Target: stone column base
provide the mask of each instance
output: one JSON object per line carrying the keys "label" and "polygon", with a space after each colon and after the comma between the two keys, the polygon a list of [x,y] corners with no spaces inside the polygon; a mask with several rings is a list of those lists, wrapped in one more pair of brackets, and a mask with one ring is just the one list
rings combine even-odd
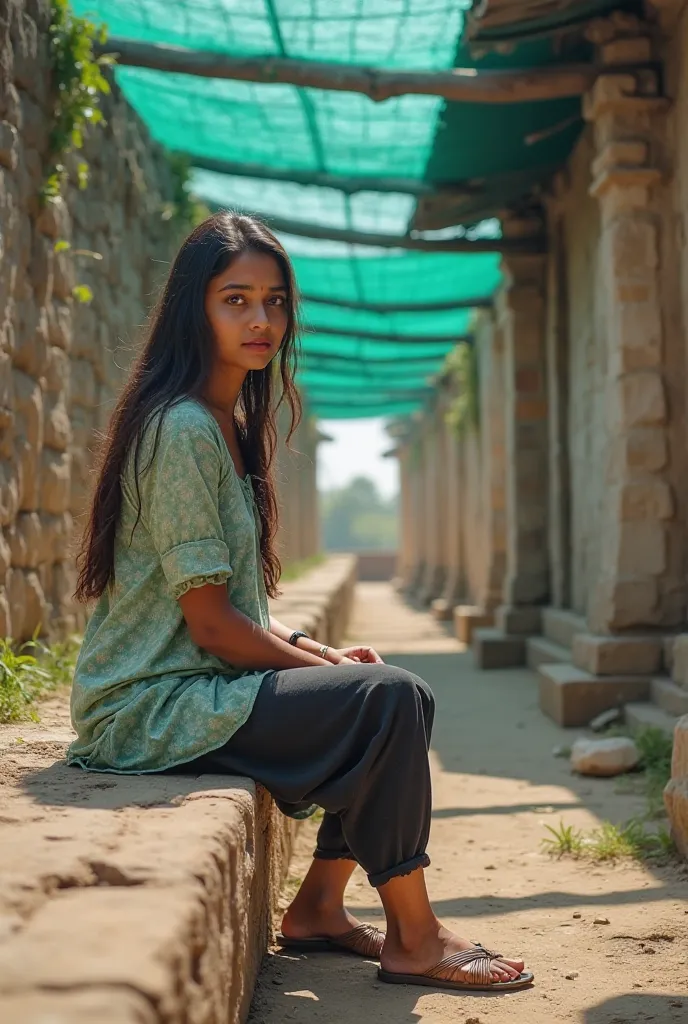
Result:
{"label": "stone column base", "polygon": [[495,610],[495,629],[478,629],[473,641],[473,650],[476,666],[482,669],[492,669],[524,666],[526,662],[526,638],[541,632],[542,607],[526,605],[520,606],[502,605]]}
{"label": "stone column base", "polygon": [[540,665],[538,672],[540,703],[540,709],[562,727],[576,727],[587,726],[594,717],[604,711],[632,702],[649,700],[651,681],[650,677],[634,676],[601,676],[592,674],[567,663]]}
{"label": "stone column base", "polygon": [[493,613],[474,605],[457,605],[453,611],[453,616],[456,636],[458,640],[467,645],[471,645],[474,629],[492,626],[495,618]]}
{"label": "stone column base", "polygon": [[428,569],[415,596],[418,602],[423,606],[427,606],[442,593],[445,580],[446,571],[440,566],[435,566]]}

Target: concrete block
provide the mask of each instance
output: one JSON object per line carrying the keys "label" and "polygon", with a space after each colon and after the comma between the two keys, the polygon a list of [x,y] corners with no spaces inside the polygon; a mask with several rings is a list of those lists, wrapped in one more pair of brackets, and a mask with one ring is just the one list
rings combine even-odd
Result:
{"label": "concrete block", "polygon": [[505,634],[514,635],[534,635],[539,633],[541,629],[542,610],[540,606],[527,605],[523,606],[502,605],[495,611],[495,626]]}
{"label": "concrete block", "polygon": [[538,671],[541,710],[561,726],[585,726],[598,714],[610,708],[620,706],[630,701],[648,700],[650,688],[650,678],[632,677],[598,677],[569,664],[542,665]]}
{"label": "concrete block", "polygon": [[605,637],[584,633],[575,636],[572,647],[572,660],[575,665],[594,675],[651,675],[660,671],[662,660],[662,638],[624,637]]}
{"label": "concrete block", "polygon": [[534,671],[537,671],[541,665],[563,663],[570,663],[571,659],[570,650],[543,637],[531,637],[526,640],[526,665]]}
{"label": "concrete block", "polygon": [[651,697],[654,704],[669,714],[675,716],[688,715],[688,691],[683,689],[665,677],[653,678],[651,685]]}
{"label": "concrete block", "polygon": [[671,779],[664,791],[664,800],[671,827],[671,834],[679,853],[688,860],[688,777],[680,779]]}
{"label": "concrete block", "polygon": [[552,607],[542,609],[542,631],[545,638],[565,648],[571,649],[575,634],[587,632],[587,626],[584,618],[571,611]]}
{"label": "concrete block", "polygon": [[675,726],[678,720],[676,716],[669,714],[651,702],[631,702],[624,705],[624,716],[626,724],[632,732],[638,732],[648,728],[659,729],[668,736],[673,738]]}
{"label": "concrete block", "polygon": [[472,645],[472,649],[475,661],[477,667],[485,670],[506,668],[520,666],[525,664],[525,638],[521,636],[510,636],[495,628],[481,628],[474,631]]}
{"label": "concrete block", "polygon": [[467,645],[471,644],[474,630],[478,628],[493,626],[494,616],[492,612],[488,612],[476,606],[466,605],[459,605],[453,611],[456,636],[461,641]]}

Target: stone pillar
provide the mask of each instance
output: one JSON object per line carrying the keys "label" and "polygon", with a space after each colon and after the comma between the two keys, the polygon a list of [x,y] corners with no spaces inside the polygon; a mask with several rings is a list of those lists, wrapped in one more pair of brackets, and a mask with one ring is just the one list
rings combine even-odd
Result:
{"label": "stone pillar", "polygon": [[663,650],[662,630],[670,632],[684,621],[686,596],[681,528],[676,521],[676,502],[668,479],[670,456],[665,344],[659,281],[661,220],[652,196],[662,177],[657,161],[663,139],[666,100],[660,97],[658,75],[647,66],[653,55],[648,26],[634,16],[618,13],[592,24],[588,37],[597,45],[597,62],[607,68],[584,98],[583,115],[592,126],[596,153],[592,168],[591,194],[599,200],[601,220],[598,298],[603,315],[607,348],[605,391],[607,437],[606,462],[602,467],[606,497],[598,525],[600,558],[596,581],[591,589],[586,615],[588,630],[572,638],[573,664],[558,674],[541,670],[543,707],[563,725],[581,725],[606,708],[650,697],[651,676],[661,670]]}
{"label": "stone pillar", "polygon": [[449,620],[453,618],[454,608],[465,599],[465,579],[462,559],[460,466],[462,453],[460,440],[455,426],[445,423],[444,434],[444,458],[445,508],[443,544],[444,548],[445,582],[441,596],[432,602],[432,610],[435,617],[441,620]]}
{"label": "stone pillar", "polygon": [[584,101],[584,116],[593,126],[596,148],[591,193],[599,199],[602,223],[600,296],[603,302],[607,344],[606,406],[607,410],[608,454],[605,479],[607,491],[601,522],[601,564],[586,616],[592,634],[578,637],[574,645],[574,663],[594,674],[647,674],[660,668],[662,639],[603,639],[612,635],[679,625],[685,614],[685,587],[677,543],[674,496],[667,478],[669,460],[667,391],[663,374],[664,344],[658,276],[659,266],[660,222],[651,205],[652,191],[662,176],[654,161],[653,137],[663,122],[666,101],[658,96],[657,73],[646,70],[632,74],[614,71],[615,63],[649,62],[652,45],[643,23],[631,17],[596,23],[593,33],[601,61],[610,71],[599,78]]}
{"label": "stone pillar", "polygon": [[[475,502],[467,522],[458,524],[462,529],[462,542],[466,579],[474,582],[467,586],[472,603],[457,605],[454,611],[455,628],[458,639],[470,645],[475,630],[491,627],[494,620],[494,611],[501,600],[505,568],[506,535],[505,488],[505,408],[503,332],[491,311],[478,315],[474,337],[477,377],[479,420],[477,431],[477,463],[479,500]],[[469,452],[476,442],[469,433],[461,441],[465,470],[469,470]],[[467,509],[469,495],[464,492],[461,497],[462,506]]]}
{"label": "stone pillar", "polygon": [[411,466],[411,454],[409,444],[402,440],[397,449],[397,454],[399,469],[400,496],[399,501],[399,543],[397,559],[397,587],[403,591],[407,590],[413,582],[417,560],[416,531],[413,489],[414,481]]}
{"label": "stone pillar", "polygon": [[[519,255],[502,259],[504,283],[497,300],[498,320],[504,346],[503,372],[506,462],[506,571],[501,604],[495,614],[496,630],[479,631],[474,647],[478,665],[487,668],[525,664],[525,636],[539,632],[541,609],[549,593],[547,516],[548,494],[548,417],[545,348],[545,257],[541,255]],[[542,234],[541,222],[536,219],[526,221],[512,219],[503,224],[504,235],[508,237]]]}
{"label": "stone pillar", "polygon": [[427,414],[424,430],[424,482],[425,486],[424,503],[425,555],[425,567],[417,597],[422,604],[430,604],[441,592],[446,571],[444,561],[445,553],[443,548],[444,524],[446,520],[444,438],[445,430],[443,402],[436,401],[432,411]]}

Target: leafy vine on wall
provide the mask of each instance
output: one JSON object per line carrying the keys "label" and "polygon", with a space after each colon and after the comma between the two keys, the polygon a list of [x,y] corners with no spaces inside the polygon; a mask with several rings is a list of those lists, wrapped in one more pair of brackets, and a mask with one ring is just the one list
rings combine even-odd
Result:
{"label": "leafy vine on wall", "polygon": [[446,413],[446,422],[461,438],[478,430],[480,413],[479,406],[479,370],[475,338],[471,341],[461,341],[448,355],[445,362],[445,373],[455,379],[457,392]]}

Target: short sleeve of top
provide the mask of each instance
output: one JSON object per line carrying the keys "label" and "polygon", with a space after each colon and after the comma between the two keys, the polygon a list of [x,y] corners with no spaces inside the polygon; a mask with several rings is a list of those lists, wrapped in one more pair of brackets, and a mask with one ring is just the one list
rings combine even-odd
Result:
{"label": "short sleeve of top", "polygon": [[142,518],[160,558],[164,575],[173,597],[178,598],[192,588],[209,583],[222,584],[233,574],[219,513],[219,489],[227,471],[218,437],[207,417],[177,417],[174,408],[164,415],[154,456],[150,459],[157,424],[152,424],[146,432],[141,458],[143,473],[140,479]]}

